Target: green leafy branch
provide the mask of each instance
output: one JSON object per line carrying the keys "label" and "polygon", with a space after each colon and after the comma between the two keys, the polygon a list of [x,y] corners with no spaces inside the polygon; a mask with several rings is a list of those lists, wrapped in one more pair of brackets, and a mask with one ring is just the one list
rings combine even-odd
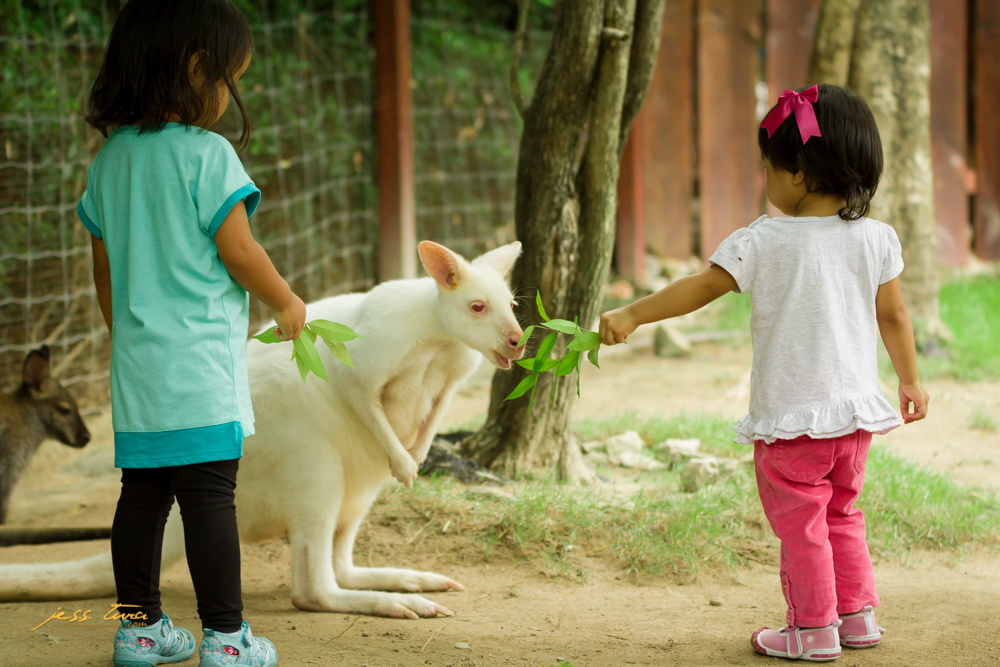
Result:
{"label": "green leafy branch", "polygon": [[[533,399],[537,382],[542,373],[552,372],[556,378],[569,375],[575,370],[577,374],[577,396],[580,396],[580,368],[585,352],[588,359],[594,366],[599,368],[598,353],[601,344],[599,333],[581,328],[575,318],[573,322],[561,319],[550,319],[544,309],[541,298],[540,292],[536,292],[536,303],[539,314],[543,320],[543,324],[529,326],[525,330],[517,346],[524,346],[536,328],[543,328],[551,331],[542,341],[534,358],[522,359],[515,363],[532,372],[520,382],[505,400],[510,400],[520,397],[530,390],[529,411],[533,405]],[[572,335],[573,339],[566,347],[567,353],[560,359],[550,359],[549,356],[555,345],[559,333]],[[555,401],[556,382],[553,382],[552,400]]]}
{"label": "green leafy branch", "polygon": [[[315,343],[317,336],[327,344],[335,358],[349,367],[354,368],[353,362],[345,344],[346,342],[363,337],[345,325],[321,319],[317,319],[305,324],[302,333],[293,342],[292,359],[296,361],[303,383],[310,371],[325,381],[328,380]],[[285,342],[275,334],[275,327],[271,327],[253,338],[266,344]]]}

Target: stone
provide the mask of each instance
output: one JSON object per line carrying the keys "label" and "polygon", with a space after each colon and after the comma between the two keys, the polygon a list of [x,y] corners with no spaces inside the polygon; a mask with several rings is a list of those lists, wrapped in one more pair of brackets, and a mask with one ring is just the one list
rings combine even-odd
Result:
{"label": "stone", "polygon": [[715,457],[703,456],[690,459],[685,465],[681,474],[681,487],[684,492],[692,493],[718,480],[719,476],[719,466],[718,461]]}
{"label": "stone", "polygon": [[609,463],[622,467],[646,470],[665,470],[667,466],[650,455],[644,452],[644,442],[636,431],[627,431],[622,434],[610,437],[605,442],[604,448],[607,453]]}
{"label": "stone", "polygon": [[712,598],[710,601],[710,605],[713,606],[722,606],[723,604],[722,600],[718,598]]}
{"label": "stone", "polygon": [[668,464],[671,468],[682,464],[686,461],[699,455],[700,439],[667,439],[655,446],[656,451],[666,451],[668,458]]}
{"label": "stone", "polygon": [[464,650],[471,650],[471,645],[465,642],[460,642],[455,644],[455,648],[457,649]]}
{"label": "stone", "polygon": [[691,348],[691,342],[677,328],[663,324],[659,324],[654,331],[654,352],[657,356],[667,358],[676,358],[689,356]]}

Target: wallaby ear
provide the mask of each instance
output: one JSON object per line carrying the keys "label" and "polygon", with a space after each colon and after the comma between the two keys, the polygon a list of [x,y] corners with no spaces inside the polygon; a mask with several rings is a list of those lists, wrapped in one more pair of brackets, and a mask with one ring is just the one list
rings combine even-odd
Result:
{"label": "wallaby ear", "polygon": [[464,260],[453,252],[441,245],[428,241],[423,241],[418,246],[418,252],[423,265],[431,277],[441,285],[449,288],[453,287],[465,277]]}
{"label": "wallaby ear", "polygon": [[23,367],[23,382],[30,387],[35,388],[40,387],[43,381],[49,377],[50,348],[46,345],[29,353],[26,358]]}
{"label": "wallaby ear", "polygon": [[473,261],[473,265],[477,265],[488,266],[496,271],[505,278],[507,278],[522,250],[522,244],[518,241],[502,246],[486,253],[477,258]]}

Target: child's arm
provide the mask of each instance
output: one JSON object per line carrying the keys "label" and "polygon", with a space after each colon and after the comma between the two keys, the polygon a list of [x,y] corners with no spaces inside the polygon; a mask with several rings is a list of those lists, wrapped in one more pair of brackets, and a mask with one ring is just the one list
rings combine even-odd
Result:
{"label": "child's arm", "polygon": [[679,316],[695,311],[738,287],[736,280],[725,270],[713,264],[707,269],[697,274],[680,279],[660,291],[638,300],[627,306],[604,313],[600,319],[600,337],[603,344],[612,345],[625,342],[627,338],[639,325]]}
{"label": "child's arm", "polygon": [[[929,397],[919,382],[916,363],[916,353],[912,325],[902,298],[898,277],[879,286],[876,297],[876,309],[877,321],[883,342],[888,352],[899,381],[898,393],[902,418],[907,423],[923,419],[927,413]],[[909,410],[912,401],[914,410]]]}
{"label": "child's arm", "polygon": [[112,297],[109,261],[105,246],[102,239],[92,236],[93,276],[100,308],[110,335],[112,329]]}
{"label": "child's arm", "polygon": [[304,326],[306,312],[304,303],[291,289],[285,280],[278,274],[266,252],[254,239],[251,232],[244,203],[240,200],[234,206],[217,231],[214,238],[223,264],[236,282],[271,308],[278,326],[279,334],[283,340],[293,340],[299,336]]}

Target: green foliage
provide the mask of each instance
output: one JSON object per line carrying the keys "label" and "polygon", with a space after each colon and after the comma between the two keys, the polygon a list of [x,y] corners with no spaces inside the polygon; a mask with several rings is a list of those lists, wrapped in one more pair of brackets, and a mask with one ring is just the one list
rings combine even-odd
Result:
{"label": "green foliage", "polygon": [[[552,372],[557,377],[566,376],[577,370],[577,393],[579,397],[579,370],[585,351],[591,363],[598,368],[598,350],[601,343],[598,333],[583,329],[574,321],[549,318],[544,308],[539,291],[536,291],[536,307],[543,320],[543,324],[527,326],[517,346],[522,347],[527,343],[535,329],[540,327],[553,331],[546,335],[533,358],[520,360],[515,363],[532,372],[523,379],[504,400],[510,400],[521,397],[530,390],[529,407],[533,406],[533,399],[537,382],[542,373]],[[549,356],[556,345],[558,333],[573,335],[573,340],[565,347],[569,352],[559,359],[550,359]],[[553,383],[552,399],[555,400],[556,383]]]}
{"label": "green foliage", "polygon": [[947,360],[923,359],[922,369],[927,376],[944,375],[963,380],[1000,380],[1000,288],[1000,275],[988,277],[951,281],[943,284],[940,293],[940,310],[942,320],[954,335],[954,340],[946,345]]}
{"label": "green foliage", "polygon": [[[334,357],[349,367],[354,368],[353,362],[344,342],[363,337],[344,325],[325,320],[319,319],[305,324],[302,333],[293,342],[292,360],[295,360],[304,383],[309,372],[312,372],[323,380],[327,380],[324,366],[315,345],[317,336],[326,343]],[[286,342],[277,336],[275,328],[270,328],[252,338],[266,344]]]}

